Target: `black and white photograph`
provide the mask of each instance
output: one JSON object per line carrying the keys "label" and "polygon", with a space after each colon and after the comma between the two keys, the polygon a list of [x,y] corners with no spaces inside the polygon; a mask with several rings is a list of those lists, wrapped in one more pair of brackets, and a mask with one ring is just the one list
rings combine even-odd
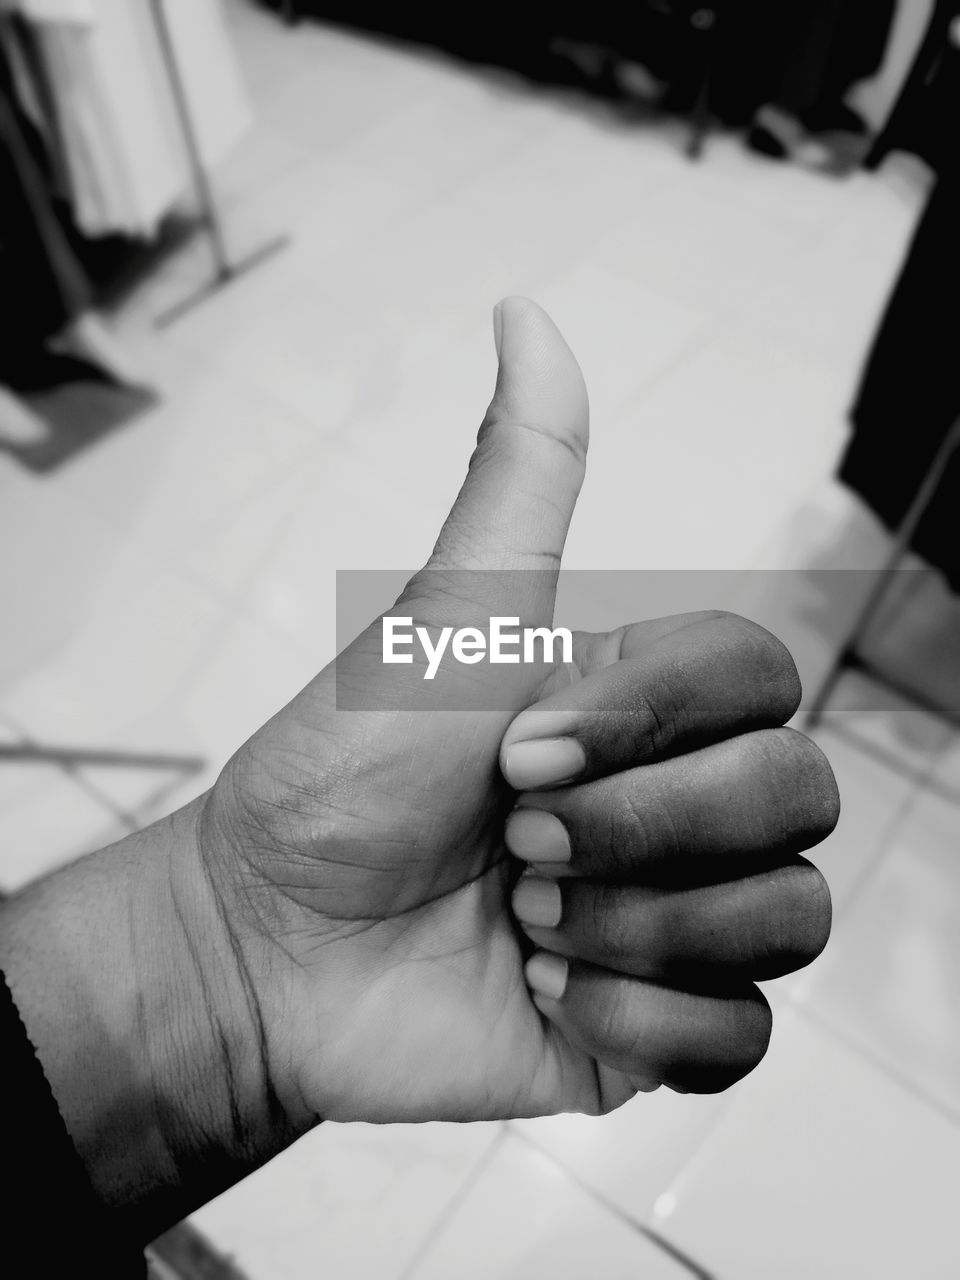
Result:
{"label": "black and white photograph", "polygon": [[3,1053],[6,1275],[107,1280],[949,1280],[960,1272],[960,322],[960,0],[695,0],[458,6],[312,0],[0,0],[0,1049]]}

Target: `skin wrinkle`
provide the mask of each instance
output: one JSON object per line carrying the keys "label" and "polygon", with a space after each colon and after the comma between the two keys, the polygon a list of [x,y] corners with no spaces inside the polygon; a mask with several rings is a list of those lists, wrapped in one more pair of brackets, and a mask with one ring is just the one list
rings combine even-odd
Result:
{"label": "skin wrinkle", "polygon": [[[280,1134],[290,1131],[292,1127],[276,1090],[263,1011],[241,944],[213,880],[208,856],[204,853],[203,836],[203,820],[210,796],[197,810],[195,842],[198,855],[196,860],[209,892],[231,954],[244,997],[249,1024],[253,1033],[252,1042],[256,1049],[259,1067],[260,1106],[267,1122],[268,1132]],[[229,1078],[233,1086],[232,1101],[239,1102],[231,1060]],[[254,1150],[254,1141],[251,1136],[249,1149]]]}
{"label": "skin wrinkle", "polygon": [[[532,420],[519,420],[506,415],[495,413],[485,418],[481,426],[478,441],[490,433],[496,428],[505,428],[508,439],[515,436],[518,431],[531,434],[539,440],[543,440],[552,445],[558,445],[572,456],[580,471],[581,479],[586,465],[586,451],[583,441],[576,437],[572,440],[563,435],[558,435],[551,432],[542,425]],[[573,492],[578,494],[580,485],[570,485]],[[502,455],[498,451],[496,455],[499,459]]]}

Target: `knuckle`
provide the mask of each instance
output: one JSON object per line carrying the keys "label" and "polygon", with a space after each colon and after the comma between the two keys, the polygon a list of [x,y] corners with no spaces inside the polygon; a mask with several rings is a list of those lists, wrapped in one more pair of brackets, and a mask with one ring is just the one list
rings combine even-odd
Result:
{"label": "knuckle", "polygon": [[[822,750],[807,736],[791,728],[782,727],[756,732],[744,740],[744,750],[748,753],[747,768],[753,766],[768,776],[767,796],[770,802],[777,800],[782,810],[785,833],[803,837],[807,843],[817,843],[833,831],[839,818],[840,799],[832,768]],[[749,753],[757,753],[751,763]]]}
{"label": "knuckle", "polygon": [[840,797],[832,767],[822,749],[807,736],[793,729],[784,728],[773,731],[780,737],[791,764],[792,779],[798,816],[805,830],[820,839],[824,838],[834,830],[839,819],[840,809]]}
{"label": "knuckle", "polygon": [[634,947],[635,941],[629,913],[624,907],[622,896],[613,886],[594,886],[591,892],[588,918],[593,938],[606,960],[619,962],[630,955]]}
{"label": "knuckle", "polygon": [[723,622],[734,631],[739,643],[750,651],[755,668],[755,682],[769,706],[770,714],[786,721],[795,713],[800,704],[802,689],[799,675],[794,659],[784,643],[770,631],[754,621],[733,613],[725,613],[722,617]]}
{"label": "knuckle", "polygon": [[829,938],[832,924],[832,899],[828,883],[820,871],[812,864],[804,861],[794,868],[791,910],[794,938],[794,950],[803,963],[809,963],[822,952]]}
{"label": "knuckle", "polygon": [[693,1092],[708,1094],[721,1092],[743,1078],[761,1062],[768,1048],[772,1027],[772,1014],[768,1002],[755,986],[749,995],[735,1001],[723,1001],[723,1007],[715,1011],[711,1038],[694,1060],[677,1061],[668,1066],[666,1082],[679,1085]]}
{"label": "knuckle", "polygon": [[754,998],[742,1002],[737,1017],[738,1052],[734,1054],[731,1066],[739,1073],[733,1078],[738,1079],[756,1067],[766,1054],[772,1030],[772,1012],[768,1003],[760,992],[754,988]]}
{"label": "knuckle", "polygon": [[753,917],[749,929],[752,941],[748,951],[753,955],[748,967],[751,977],[760,980],[778,977],[806,966],[820,954],[828,941],[832,922],[832,907],[830,891],[826,881],[818,869],[804,859],[798,859],[797,863],[778,869],[768,877],[766,905],[763,911]]}

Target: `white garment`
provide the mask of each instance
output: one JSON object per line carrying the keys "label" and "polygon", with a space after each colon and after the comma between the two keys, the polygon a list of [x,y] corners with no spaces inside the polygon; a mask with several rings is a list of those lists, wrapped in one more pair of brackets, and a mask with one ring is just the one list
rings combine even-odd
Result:
{"label": "white garment", "polygon": [[[151,236],[161,219],[189,190],[190,179],[187,155],[150,0],[20,0],[26,4],[75,16],[37,24],[37,32],[50,75],[73,186],[75,216],[82,231],[92,236],[114,232]],[[204,161],[213,166],[238,142],[251,118],[218,0],[162,0]]]}
{"label": "white garment", "polygon": [[0,0],[0,11],[19,12],[25,17],[37,22],[83,23],[93,20],[93,0]]}

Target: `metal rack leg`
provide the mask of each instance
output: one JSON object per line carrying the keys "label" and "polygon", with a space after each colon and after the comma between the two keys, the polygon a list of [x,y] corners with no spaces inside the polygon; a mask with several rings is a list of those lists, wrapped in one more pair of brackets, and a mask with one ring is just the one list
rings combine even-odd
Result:
{"label": "metal rack leg", "polygon": [[209,237],[215,270],[213,277],[192,295],[167,310],[156,321],[157,327],[164,327],[284,247],[288,242],[286,237],[280,236],[259,248],[240,261],[233,261],[230,257],[216,200],[203,160],[186,88],[181,72],[163,0],[152,0],[152,12],[187,155],[194,190],[204,226]]}
{"label": "metal rack leg", "polygon": [[960,417],[953,424],[942,442],[918,491],[897,531],[894,543],[885,563],[831,669],[819,689],[805,720],[805,727],[812,730],[821,722],[824,708],[842,673],[850,664],[851,657],[879,612],[894,573],[909,547],[918,526],[941,482],[952,455],[960,448]]}

